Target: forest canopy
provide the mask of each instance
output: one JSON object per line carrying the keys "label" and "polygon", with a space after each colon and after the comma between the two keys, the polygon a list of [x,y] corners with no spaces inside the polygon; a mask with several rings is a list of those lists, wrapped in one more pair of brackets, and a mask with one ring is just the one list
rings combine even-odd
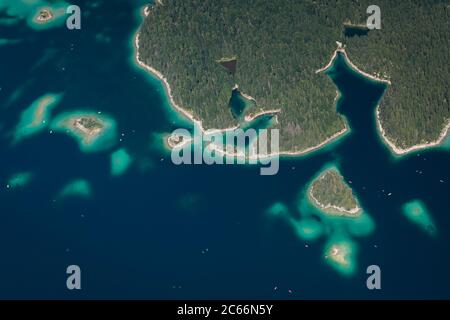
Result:
{"label": "forest canopy", "polygon": [[[364,24],[367,19],[366,9],[372,3],[364,0],[302,0],[251,0],[165,0],[151,8],[140,30],[139,54],[143,62],[161,72],[170,84],[175,103],[193,114],[194,118],[201,121],[204,128],[226,128],[238,125],[241,121],[233,116],[229,103],[234,85],[238,84],[239,90],[257,100],[245,112],[251,114],[267,110],[281,109],[274,126],[280,130],[280,151],[300,151],[316,146],[346,127],[345,119],[337,113],[335,103],[336,89],[326,74],[315,72],[328,63],[338,41],[343,43],[350,59],[360,69],[371,74],[380,74],[389,78],[391,82],[381,102],[380,117],[384,129],[389,139],[402,148],[437,139],[442,129],[450,117],[449,88],[450,71],[449,66],[450,12],[447,2],[437,0],[405,1],[380,0],[376,3],[381,9],[382,29],[357,34],[346,32],[346,26]],[[236,57],[237,63],[229,73],[218,61],[226,57]]]}

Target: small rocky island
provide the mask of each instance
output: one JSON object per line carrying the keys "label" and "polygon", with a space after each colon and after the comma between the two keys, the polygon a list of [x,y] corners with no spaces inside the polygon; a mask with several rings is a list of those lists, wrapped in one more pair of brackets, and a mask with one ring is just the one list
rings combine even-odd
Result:
{"label": "small rocky island", "polygon": [[49,21],[54,17],[51,10],[48,8],[44,8],[39,11],[35,18],[36,22],[41,23],[45,23]]}
{"label": "small rocky island", "polygon": [[99,119],[98,119],[91,117],[79,117],[81,118],[77,118],[73,119],[73,125],[74,129],[80,131],[80,133],[84,135],[86,140],[90,140],[96,136],[100,134],[104,126]]}
{"label": "small rocky island", "polygon": [[321,173],[317,178],[313,180],[308,190],[308,197],[315,206],[328,215],[334,215],[350,217],[356,217],[360,215],[362,211],[356,198],[353,193],[352,189],[346,184],[343,177],[339,172],[337,168],[330,168]]}
{"label": "small rocky island", "polygon": [[167,142],[170,147],[173,148],[179,145],[183,142],[183,136],[178,135],[174,134],[172,134],[167,138]]}
{"label": "small rocky island", "polygon": [[177,147],[181,147],[188,143],[192,141],[192,139],[179,134],[173,133],[167,137],[167,145],[172,149]]}
{"label": "small rocky island", "polygon": [[116,125],[115,120],[101,113],[96,113],[88,111],[74,111],[61,114],[54,119],[51,124],[51,129],[57,131],[63,132],[75,138],[78,142],[82,150],[87,151],[96,151],[106,149],[116,143]]}

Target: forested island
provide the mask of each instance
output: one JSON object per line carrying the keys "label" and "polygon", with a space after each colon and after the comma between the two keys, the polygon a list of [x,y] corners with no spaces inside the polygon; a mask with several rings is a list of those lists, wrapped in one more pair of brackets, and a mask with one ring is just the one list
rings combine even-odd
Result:
{"label": "forested island", "polygon": [[199,0],[165,0],[145,11],[146,17],[140,29],[136,43],[138,47],[138,60],[148,66],[169,84],[172,102],[201,123],[204,129],[236,127],[242,122],[232,114],[229,102],[236,84],[243,95],[257,101],[244,111],[248,115],[280,108],[272,127],[280,129],[280,151],[299,153],[309,151],[342,134],[347,128],[345,119],[337,113],[335,108],[336,88],[324,72],[319,72],[329,61],[336,48],[336,41],[343,43],[348,57],[359,69],[390,81],[378,112],[379,128],[386,140],[396,152],[401,153],[416,145],[424,146],[442,137],[450,116],[448,83],[450,78],[448,41],[450,34],[449,9],[446,1],[415,1],[409,0],[398,2],[383,0],[377,1],[382,13],[382,29],[368,32],[360,26],[366,23],[369,1],[257,0],[250,1],[234,0],[207,1]]}
{"label": "forested island", "polygon": [[353,194],[352,190],[346,183],[343,177],[335,167],[327,169],[316,178],[312,182],[308,189],[308,196],[311,202],[322,211],[330,215],[334,215],[352,217],[359,216],[362,211],[357,200]]}

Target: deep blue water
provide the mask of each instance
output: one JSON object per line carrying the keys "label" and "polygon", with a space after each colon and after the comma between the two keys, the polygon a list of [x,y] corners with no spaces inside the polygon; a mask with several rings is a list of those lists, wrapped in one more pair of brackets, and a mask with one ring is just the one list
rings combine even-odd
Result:
{"label": "deep blue water", "polygon": [[[132,37],[140,22],[138,11],[143,1],[100,1],[99,7],[89,8],[88,1],[73,1],[82,7],[83,16],[81,32],[58,28],[45,31],[32,31],[25,25],[10,27],[0,26],[0,38],[19,38],[25,40],[20,44],[0,46],[0,210],[0,298],[285,298],[289,299],[338,298],[376,299],[383,298],[450,298],[450,253],[448,196],[450,189],[449,151],[431,150],[399,159],[394,158],[380,140],[375,128],[374,109],[384,90],[383,86],[366,80],[352,72],[340,57],[330,74],[342,93],[337,110],[347,117],[352,131],[337,144],[306,157],[282,159],[278,175],[260,176],[258,166],[176,166],[171,163],[169,154],[154,145],[159,133],[167,133],[186,124],[171,111],[161,84],[137,68],[132,62]],[[285,221],[269,218],[265,210],[279,200],[294,207],[299,190],[329,161],[337,161],[344,176],[349,180],[363,207],[374,219],[377,227],[372,235],[357,240],[360,244],[357,273],[349,278],[341,276],[324,263],[322,257],[323,239],[305,246]],[[64,92],[64,98],[53,113],[76,109],[102,110],[117,119],[119,133],[126,134],[116,147],[124,146],[136,161],[124,176],[111,177],[109,173],[109,150],[95,153],[82,153],[73,139],[63,134],[42,133],[13,146],[9,133],[14,129],[22,110],[37,98],[49,92]],[[404,218],[400,208],[403,203],[416,198],[424,200],[431,213],[439,231],[437,238],[431,238]],[[68,181],[80,176],[93,184],[93,199],[54,201],[55,196]],[[29,185],[19,190],[6,190],[5,185],[9,175],[20,171],[32,171],[35,176]],[[382,291],[367,291],[365,268],[373,263],[382,268]],[[82,291],[69,291],[66,287],[66,266],[78,264],[82,271]],[[109,42],[95,40],[99,32],[110,38]],[[15,99],[9,99],[19,87],[23,92]],[[382,189],[393,194],[388,198]]]}

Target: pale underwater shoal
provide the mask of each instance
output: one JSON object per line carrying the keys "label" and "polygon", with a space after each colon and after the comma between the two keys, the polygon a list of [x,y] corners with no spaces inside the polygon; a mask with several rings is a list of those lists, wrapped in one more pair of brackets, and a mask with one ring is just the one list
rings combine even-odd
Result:
{"label": "pale underwater shoal", "polygon": [[[369,214],[363,213],[357,217],[334,216],[324,215],[315,207],[311,205],[305,197],[299,206],[300,218],[295,217],[289,213],[288,207],[281,202],[273,204],[266,212],[272,217],[279,217],[285,219],[299,238],[307,242],[316,241],[322,238],[326,239],[321,256],[324,262],[339,273],[345,276],[352,276],[357,269],[357,262],[358,244],[352,239],[355,237],[364,237],[370,235],[374,230],[375,225]],[[320,213],[320,218],[317,217]]]}
{"label": "pale underwater shoal", "polygon": [[284,203],[280,202],[277,202],[273,204],[267,209],[266,208],[266,213],[271,216],[283,216],[283,217],[289,214],[289,209]]}
{"label": "pale underwater shoal", "polygon": [[266,209],[266,214],[272,218],[276,218],[276,217],[285,219],[289,223],[296,233],[297,236],[302,239],[308,241],[316,240],[322,236],[324,232],[324,228],[323,224],[319,221],[309,216],[301,217],[303,218],[298,219],[292,216],[289,209],[287,205],[282,202],[276,202]]}
{"label": "pale underwater shoal", "polygon": [[110,161],[111,169],[110,168],[111,175],[116,176],[124,174],[127,171],[131,164],[133,160],[132,158],[126,150],[126,149],[122,148],[113,152],[111,155]]}
{"label": "pale underwater shoal", "polygon": [[[43,30],[63,25],[66,17],[66,10],[70,5],[68,2],[60,0],[53,1],[43,0],[2,0],[0,3],[0,11],[4,10],[11,19],[14,19],[14,23],[17,21],[22,20],[26,21],[27,25],[34,30]],[[41,11],[42,10],[46,10],[51,13],[51,18],[46,21],[40,21],[37,19]],[[0,23],[9,25],[11,21],[5,21],[5,23],[1,22]]]}
{"label": "pale underwater shoal", "polygon": [[341,274],[347,276],[353,275],[357,268],[357,258],[358,248],[357,244],[353,241],[347,236],[343,234],[335,234],[329,238],[324,248],[323,257],[324,261]]}
{"label": "pale underwater shoal", "polygon": [[416,199],[405,203],[402,207],[402,211],[404,216],[411,222],[416,225],[425,232],[431,236],[437,236],[437,228],[429,211],[424,202],[418,199]]}
{"label": "pale underwater shoal", "polygon": [[[12,45],[21,43],[24,40],[18,39],[1,38],[0,39],[0,46]],[[0,24],[1,26],[1,22]]]}
{"label": "pale underwater shoal", "polygon": [[317,220],[312,217],[306,217],[298,220],[291,218],[290,221],[295,230],[297,235],[302,239],[306,241],[312,241],[317,239],[321,237],[325,233],[327,228],[324,224]]}
{"label": "pale underwater shoal", "polygon": [[92,188],[90,183],[86,180],[81,178],[77,178],[77,179],[72,180],[67,183],[58,194],[58,198],[76,197],[87,198],[91,197],[92,193]]}
{"label": "pale underwater shoal", "polygon": [[33,174],[30,172],[19,172],[10,176],[10,177],[7,182],[6,187],[8,189],[14,190],[15,189],[24,187],[28,184],[29,184],[32,178],[33,178]]}
{"label": "pale underwater shoal", "polygon": [[46,128],[50,121],[51,112],[59,103],[62,97],[62,94],[49,93],[37,99],[27,108],[22,112],[20,118],[19,122],[16,127],[13,134],[13,143],[16,143],[25,138],[35,134],[41,131]]}
{"label": "pale underwater shoal", "polygon": [[[375,226],[374,222],[368,213],[361,208],[361,211],[359,215],[349,217],[340,215],[329,214],[314,204],[308,195],[308,190],[313,182],[315,180],[320,177],[323,173],[329,170],[337,170],[339,171],[337,163],[333,162],[329,162],[324,165],[307,181],[299,191],[295,203],[296,209],[299,213],[301,218],[307,218],[313,216],[318,216],[323,221],[325,221],[330,224],[345,225],[348,230],[358,229],[362,236],[369,234],[374,230]],[[283,202],[275,202],[266,212],[273,216],[285,216],[289,215],[289,208]],[[358,232],[352,232],[357,236],[358,236]],[[365,232],[360,231],[365,229]],[[358,203],[361,202],[357,199]]]}
{"label": "pale underwater shoal", "polygon": [[325,212],[313,204],[307,194],[310,184],[325,171],[330,169],[337,168],[336,162],[326,163],[299,191],[291,211],[299,214],[292,214],[289,206],[282,202],[275,202],[265,211],[270,218],[277,218],[285,220],[292,228],[296,235],[305,242],[316,241],[322,238],[326,238],[322,256],[324,262],[342,275],[349,276],[353,275],[357,269],[357,261],[358,245],[354,239],[369,236],[375,231],[375,223],[371,216],[361,208],[360,214],[353,216],[349,216],[335,215]]}
{"label": "pale underwater shoal", "polygon": [[449,133],[442,143],[441,148],[446,151],[450,152],[450,135]]}

